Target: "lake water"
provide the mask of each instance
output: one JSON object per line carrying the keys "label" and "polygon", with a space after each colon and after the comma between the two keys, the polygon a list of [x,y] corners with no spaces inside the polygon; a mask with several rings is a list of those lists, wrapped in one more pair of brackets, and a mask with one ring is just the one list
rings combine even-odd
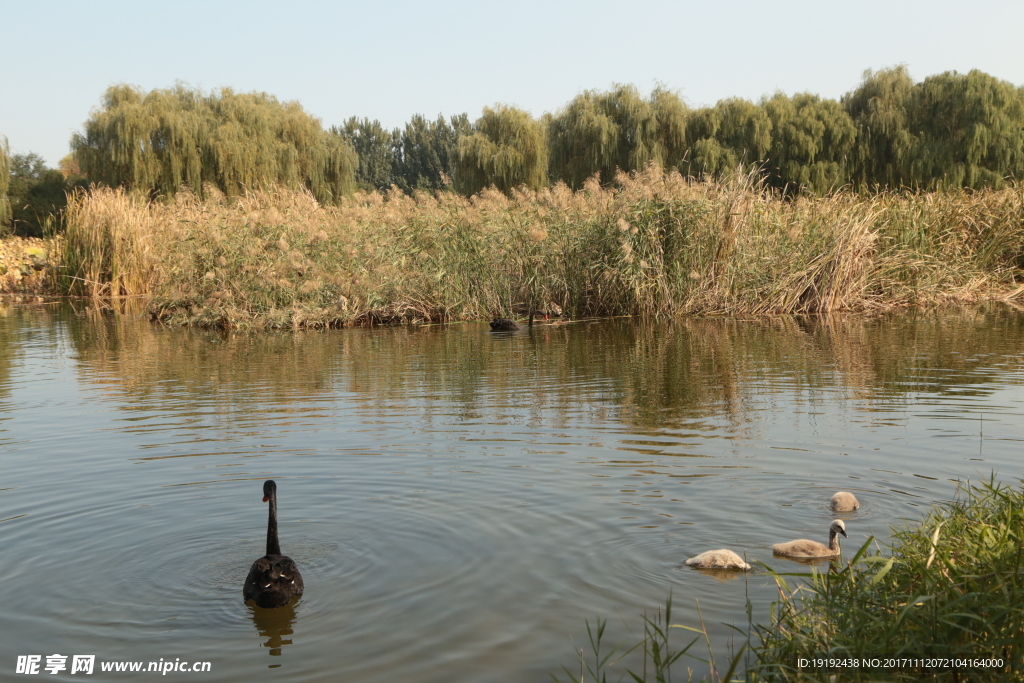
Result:
{"label": "lake water", "polygon": [[[953,498],[958,480],[1021,477],[1024,430],[1024,314],[1007,305],[874,317],[714,319],[655,325],[621,319],[553,325],[511,334],[491,334],[484,324],[301,333],[236,334],[159,328],[139,317],[104,315],[63,305],[28,309],[0,303],[0,576],[4,577],[0,680],[14,680],[19,655],[66,655],[69,680],[72,655],[96,655],[94,680],[133,680],[146,674],[101,673],[101,661],[209,661],[209,673],[168,673],[179,680],[398,681],[547,681],[587,645],[586,619],[608,618],[608,642],[633,644],[642,635],[642,613],[654,614],[672,591],[675,622],[698,625],[697,600],[721,659],[728,651],[732,623],[746,629],[745,600],[762,620],[778,590],[764,568],[730,580],[680,566],[687,556],[724,545],[780,571],[806,571],[806,567],[772,557],[771,544],[802,537],[826,540],[833,491],[855,491],[864,507],[845,518],[847,555],[873,535],[885,541],[890,525],[921,518],[935,502]],[[302,568],[307,594],[292,608],[264,611],[243,604],[240,590],[251,562],[264,553],[267,506],[261,503],[263,480],[278,482],[281,546]]]}

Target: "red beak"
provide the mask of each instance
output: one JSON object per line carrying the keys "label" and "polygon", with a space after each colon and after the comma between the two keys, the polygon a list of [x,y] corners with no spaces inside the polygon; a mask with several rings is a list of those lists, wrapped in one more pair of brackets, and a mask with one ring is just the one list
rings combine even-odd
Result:
{"label": "red beak", "polygon": [[266,503],[267,502],[269,501],[269,496],[264,496],[262,500],[262,502]]}

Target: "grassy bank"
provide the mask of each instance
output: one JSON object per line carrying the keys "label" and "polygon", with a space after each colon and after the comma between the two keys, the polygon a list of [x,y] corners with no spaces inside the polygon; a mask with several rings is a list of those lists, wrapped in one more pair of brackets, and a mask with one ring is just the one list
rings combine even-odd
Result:
{"label": "grassy bank", "polygon": [[469,199],[454,195],[359,194],[339,206],[321,206],[307,195],[283,191],[254,194],[229,201],[215,194],[203,201],[181,192],[171,203],[155,203],[115,190],[97,190],[70,202],[56,288],[76,296],[151,296],[153,317],[173,323],[231,327],[319,327],[352,324],[483,319],[556,304],[572,316],[809,313],[984,299],[1012,293],[1024,258],[1024,204],[1020,190],[865,196],[850,194],[782,200],[747,174],[722,183],[688,181],[653,168],[603,188],[593,181],[575,193],[564,186],[506,196],[491,190]]}
{"label": "grassy bank", "polygon": [[[645,652],[643,671],[630,674],[636,681],[670,681],[672,664],[682,669],[688,657],[711,663],[712,680],[731,680],[805,682],[933,680],[948,681],[1024,681],[1024,490],[990,482],[962,490],[957,500],[937,506],[923,522],[895,529],[890,549],[880,556],[867,557],[871,540],[841,567],[834,565],[829,572],[803,575],[807,582],[793,589],[782,576],[775,575],[780,591],[769,625],[751,625],[750,651],[715,660],[701,647],[707,640],[706,629],[646,619],[645,639],[634,648]],[[581,674],[571,676],[570,681],[601,681],[614,672],[614,664],[622,654],[606,652],[582,660]],[[814,658],[857,659],[862,663],[855,667],[816,667],[809,664]],[[667,633],[671,627],[684,629],[670,649]],[[599,631],[588,626],[592,645],[604,627],[598,622]],[[905,658],[901,664],[885,663],[885,656]],[[743,668],[740,657],[744,657],[750,668],[736,676]],[[870,665],[864,658],[883,660]]]}

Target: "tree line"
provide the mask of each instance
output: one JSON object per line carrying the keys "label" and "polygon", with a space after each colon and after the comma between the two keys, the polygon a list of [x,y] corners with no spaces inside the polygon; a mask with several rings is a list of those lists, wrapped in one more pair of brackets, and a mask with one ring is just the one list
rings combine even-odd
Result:
{"label": "tree line", "polygon": [[[0,135],[0,236],[11,232],[22,236],[41,237],[48,231],[58,231],[60,217],[67,203],[67,193],[78,187],[87,187],[89,182],[69,169],[59,170],[47,167],[43,158],[35,153],[11,154],[6,139]],[[70,156],[64,160],[65,164],[72,162]]]}
{"label": "tree line", "polygon": [[[492,185],[506,192],[520,184],[536,189],[562,181],[576,190],[595,174],[603,184],[612,181],[617,171],[633,171],[654,163],[692,177],[719,177],[742,164],[761,168],[769,185],[781,191],[825,193],[844,187],[862,191],[889,189],[997,188],[1024,176],[1024,89],[977,70],[964,74],[949,71],[914,83],[904,66],[866,72],[860,85],[836,101],[808,93],[770,95],[756,102],[738,98],[725,99],[710,107],[689,108],[676,93],[659,87],[645,97],[632,85],[619,85],[608,91],[585,91],[556,113],[537,117],[512,106],[488,107],[471,127],[465,115],[428,124],[419,116],[401,132],[386,133],[377,121],[351,119],[341,128],[331,129],[349,141],[361,156],[356,181],[363,188],[437,189],[439,178],[449,178],[454,189],[468,195]],[[448,159],[431,175],[414,170],[425,151],[435,160]],[[410,130],[425,130],[428,125],[437,135],[421,135],[422,147],[408,145]],[[372,164],[364,164],[363,144],[376,139]]]}
{"label": "tree line", "polygon": [[[734,97],[708,107],[690,108],[676,93],[659,87],[645,97],[632,85],[618,85],[607,91],[584,91],[557,112],[536,117],[514,106],[486,107],[475,123],[465,114],[431,120],[417,114],[402,128],[389,130],[375,120],[353,117],[328,129],[294,102],[281,102],[266,93],[236,93],[228,88],[206,93],[182,85],[145,92],[127,85],[112,86],[71,143],[71,164],[89,182],[138,188],[155,196],[170,196],[183,186],[200,195],[212,186],[229,196],[271,185],[302,186],[323,202],[334,202],[356,190],[436,191],[448,188],[470,196],[491,185],[507,193],[522,184],[535,190],[561,181],[578,190],[591,176],[610,183],[618,171],[633,171],[654,163],[692,177],[720,177],[742,164],[761,168],[769,185],[783,192],[827,193],[843,187],[867,192],[880,189],[998,188],[1024,175],[1024,89],[980,71],[941,73],[915,83],[904,66],[866,72],[860,85],[836,101],[809,93],[769,95],[756,102]],[[0,146],[0,222],[28,225],[12,212],[25,197],[10,201],[20,177],[33,187],[45,174],[33,162],[13,164],[7,146]]]}

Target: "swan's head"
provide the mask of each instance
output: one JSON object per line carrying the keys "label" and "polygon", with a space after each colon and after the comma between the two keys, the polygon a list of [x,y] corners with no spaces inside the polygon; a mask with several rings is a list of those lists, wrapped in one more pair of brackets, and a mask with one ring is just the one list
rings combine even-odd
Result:
{"label": "swan's head", "polygon": [[263,489],[264,495],[263,502],[268,502],[276,493],[276,483],[272,480],[267,480],[264,484]]}
{"label": "swan's head", "polygon": [[842,534],[843,536],[849,538],[845,530],[845,525],[843,521],[838,518],[831,523],[830,528],[830,533],[834,535],[835,534]]}

